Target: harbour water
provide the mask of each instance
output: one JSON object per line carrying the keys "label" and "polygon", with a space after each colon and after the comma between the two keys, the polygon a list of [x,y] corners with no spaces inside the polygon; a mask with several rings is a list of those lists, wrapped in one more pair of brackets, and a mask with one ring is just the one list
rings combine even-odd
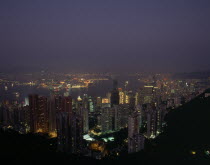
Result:
{"label": "harbour water", "polygon": [[[0,102],[8,100],[9,101],[18,101],[19,103],[24,102],[25,98],[30,94],[37,94],[45,96],[50,96],[52,92],[49,88],[45,88],[37,86],[23,85],[16,85],[9,83],[5,84],[0,84]],[[96,81],[92,84],[90,84],[88,88],[72,88],[68,91],[70,95],[74,98],[76,98],[79,96],[83,96],[85,93],[89,96],[95,97],[102,96],[100,97],[105,97],[107,93],[111,91],[112,89],[113,84],[112,80],[106,80],[104,81]],[[129,83],[129,90],[135,90],[142,85],[141,83],[136,80],[131,80],[130,78]],[[125,80],[121,80],[118,85],[120,88],[124,88],[124,86]],[[68,90],[64,89],[63,89],[59,91],[59,94],[62,95]]]}

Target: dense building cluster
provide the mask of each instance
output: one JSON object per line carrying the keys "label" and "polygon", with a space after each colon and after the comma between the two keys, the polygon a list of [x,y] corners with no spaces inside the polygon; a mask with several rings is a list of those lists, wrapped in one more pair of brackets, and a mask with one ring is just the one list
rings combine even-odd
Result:
{"label": "dense building cluster", "polygon": [[23,134],[30,133],[42,133],[49,134],[50,137],[57,138],[57,151],[70,153],[81,154],[97,157],[94,151],[99,151],[104,156],[107,151],[105,148],[106,141],[95,140],[94,137],[109,134],[120,131],[122,129],[127,129],[128,136],[125,140],[127,145],[127,153],[133,153],[144,149],[144,144],[145,138],[152,139],[157,137],[162,132],[165,125],[164,118],[170,109],[173,109],[180,106],[201,93],[207,88],[205,85],[199,84],[199,80],[167,80],[155,77],[153,77],[150,81],[146,81],[144,86],[135,91],[132,91],[127,88],[128,84],[127,80],[122,88],[120,88],[116,80],[113,81],[113,89],[104,97],[93,97],[86,94],[76,99],[71,97],[67,92],[62,95],[52,93],[50,97],[35,95],[29,95],[23,104],[16,104],[5,101],[0,104],[0,124],[3,129],[11,128]]}

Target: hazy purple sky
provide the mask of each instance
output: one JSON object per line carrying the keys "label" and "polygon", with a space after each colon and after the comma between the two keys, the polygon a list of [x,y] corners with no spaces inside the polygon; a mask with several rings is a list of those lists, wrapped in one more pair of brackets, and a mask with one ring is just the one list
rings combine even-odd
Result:
{"label": "hazy purple sky", "polygon": [[27,67],[42,67],[56,70],[57,69],[67,71],[114,71],[187,71],[210,70],[210,0],[55,0],[0,0],[0,68]]}

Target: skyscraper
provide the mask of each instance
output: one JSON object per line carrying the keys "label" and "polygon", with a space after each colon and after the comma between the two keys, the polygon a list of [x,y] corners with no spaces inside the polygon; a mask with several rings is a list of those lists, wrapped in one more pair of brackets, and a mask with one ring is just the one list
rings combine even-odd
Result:
{"label": "skyscraper", "polygon": [[72,144],[71,132],[70,117],[68,112],[58,112],[56,116],[57,122],[57,150],[61,152],[70,152],[73,145]]}
{"label": "skyscraper", "polygon": [[[58,103],[58,105],[61,105],[61,107],[59,106],[57,114],[57,127],[58,147],[58,151],[66,152],[71,153],[78,153],[81,151],[83,142],[83,134],[84,130],[83,123],[84,123],[83,116],[85,119],[85,124],[89,123],[88,122],[88,110],[86,109],[83,111],[82,107],[78,107],[82,109],[76,109],[74,110],[78,110],[74,112],[72,108],[72,99],[69,95],[68,97],[59,97],[61,98],[57,99]],[[86,131],[89,129],[85,127]]]}
{"label": "skyscraper", "polygon": [[137,113],[133,113],[130,117],[129,115],[128,122],[128,153],[132,153],[137,152],[143,149],[144,149],[144,140],[145,140],[144,136],[139,133],[140,128],[139,123],[140,123],[139,120],[139,114]]}
{"label": "skyscraper", "polygon": [[83,120],[82,116],[78,114],[74,114],[74,115],[71,119],[71,137],[70,137],[72,141],[71,153],[76,153],[78,154],[82,152],[83,146],[83,131],[84,133],[83,128],[84,128],[83,125]]}
{"label": "skyscraper", "polygon": [[35,133],[39,132],[48,133],[49,131],[49,118],[48,105],[47,98],[42,96],[34,95],[30,95],[29,97],[29,101],[30,119],[30,128],[31,132]]}
{"label": "skyscraper", "polygon": [[105,133],[109,131],[112,131],[113,129],[114,124],[113,121],[114,123],[113,116],[113,108],[107,107],[103,108],[101,110],[101,128],[103,133]]}
{"label": "skyscraper", "polygon": [[91,96],[89,96],[88,101],[88,106],[89,112],[94,112],[94,105],[93,100]]}
{"label": "skyscraper", "polygon": [[114,128],[115,130],[119,130],[128,126],[128,117],[131,111],[130,106],[127,104],[119,104],[121,105],[116,105],[113,107],[114,113]]}
{"label": "skyscraper", "polygon": [[49,107],[48,105],[49,111],[49,132],[50,134],[55,136],[56,134],[56,111],[55,96],[51,96],[49,101],[48,103]]}
{"label": "skyscraper", "polygon": [[119,95],[118,84],[117,80],[113,80],[113,89],[111,93],[111,107],[113,107],[115,105],[119,105],[119,99],[120,99]]}
{"label": "skyscraper", "polygon": [[82,118],[83,122],[83,133],[86,134],[88,133],[89,129],[89,110],[86,108],[80,108],[80,114]]}
{"label": "skyscraper", "polygon": [[155,138],[157,133],[157,110],[155,106],[156,105],[151,104],[147,104],[145,105],[146,107],[145,113],[146,121],[147,125],[146,126],[147,130],[146,135],[147,138]]}

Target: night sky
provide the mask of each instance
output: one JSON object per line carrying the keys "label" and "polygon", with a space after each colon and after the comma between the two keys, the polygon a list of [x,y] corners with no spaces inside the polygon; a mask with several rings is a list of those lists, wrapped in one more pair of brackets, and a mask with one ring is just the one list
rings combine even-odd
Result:
{"label": "night sky", "polygon": [[186,72],[210,70],[210,0],[55,0],[0,0],[0,69],[35,68],[46,68],[50,70],[71,72],[76,71],[84,72],[89,71],[120,71],[137,72],[146,71],[169,72]]}

